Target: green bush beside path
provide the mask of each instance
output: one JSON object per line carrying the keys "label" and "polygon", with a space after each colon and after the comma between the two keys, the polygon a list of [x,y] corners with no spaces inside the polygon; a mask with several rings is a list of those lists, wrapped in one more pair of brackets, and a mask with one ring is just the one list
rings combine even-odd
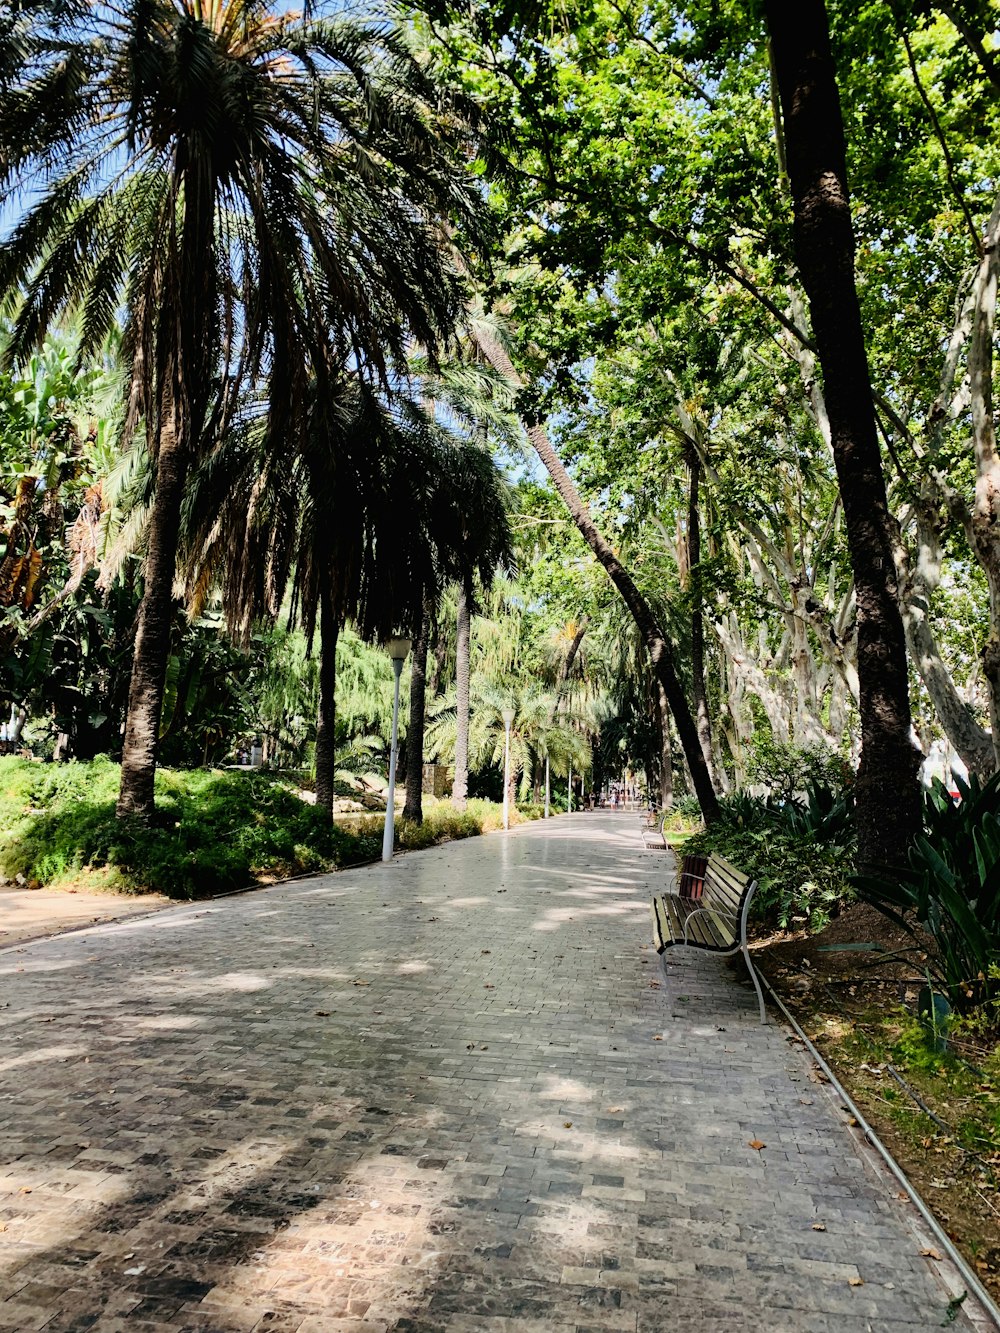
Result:
{"label": "green bush beside path", "polygon": [[[114,817],[120,768],[107,759],[53,765],[4,756],[0,761],[0,874],[42,885],[65,885],[76,882],[128,892],[158,892],[177,898],[200,898],[247,886],[258,879],[320,871],[376,859],[381,853],[383,817],[377,814],[339,819],[332,827],[286,782],[264,772],[158,770],[155,799],[163,821],[152,828]],[[452,839],[474,836],[501,826],[501,807],[488,801],[470,801],[464,813],[445,803],[429,804],[422,825],[396,820],[396,848],[413,851]],[[511,812],[514,823],[537,816],[531,809]]]}

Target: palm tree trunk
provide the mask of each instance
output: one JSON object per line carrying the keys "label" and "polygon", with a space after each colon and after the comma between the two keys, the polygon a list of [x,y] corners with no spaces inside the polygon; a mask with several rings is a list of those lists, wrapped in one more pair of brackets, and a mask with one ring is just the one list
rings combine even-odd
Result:
{"label": "palm tree trunk", "polygon": [[452,799],[458,809],[465,810],[468,793],[468,760],[470,705],[470,634],[471,624],[469,591],[464,584],[460,584],[458,594],[456,659],[456,733],[455,766]]}
{"label": "palm tree trunk", "polygon": [[427,662],[429,639],[429,618],[425,609],[413,648],[411,667],[409,711],[406,739],[407,772],[406,777],[406,796],[402,816],[418,824],[422,823],[422,775],[424,752],[425,700]]}
{"label": "palm tree trunk", "polygon": [[[646,644],[654,673],[662,683],[691,773],[694,787],[706,824],[714,821],[719,815],[718,801],[701,746],[696,725],[678,676],[672,645],[660,628],[650,606],[612,548],[601,533],[541,426],[525,423],[526,433],[580,532],[622,596]],[[485,357],[504,378],[519,388],[523,387],[521,378],[500,343],[478,328],[475,337]]]}
{"label": "palm tree trunk", "polygon": [[170,647],[174,580],[181,505],[189,461],[170,367],[161,414],[155,490],[150,520],[144,575],[144,592],[138,613],[116,815],[150,821],[154,812],[154,790],[159,732]]}
{"label": "palm tree trunk", "polygon": [[319,666],[317,732],[315,750],[315,784],[316,806],[332,824],[335,789],[336,751],[335,726],[336,652],[340,629],[327,576],[321,577],[320,604],[320,661]]}
{"label": "palm tree trunk", "polygon": [[809,304],[824,388],[857,597],[858,659],[862,748],[855,795],[861,863],[900,863],[920,826],[919,755],[912,741],[905,641],[897,595],[892,536],[854,268],[855,247],[846,174],[846,146],[824,0],[800,0],[793,8],[782,0],[764,0],[782,111],[789,177],[793,197],[795,255]]}

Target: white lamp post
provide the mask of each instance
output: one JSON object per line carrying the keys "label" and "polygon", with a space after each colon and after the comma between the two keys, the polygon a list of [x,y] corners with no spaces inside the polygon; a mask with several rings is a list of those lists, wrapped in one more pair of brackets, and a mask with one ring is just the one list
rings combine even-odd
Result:
{"label": "white lamp post", "polygon": [[504,771],[503,814],[503,829],[508,831],[510,818],[509,801],[510,769],[510,733],[516,710],[512,708],[508,707],[501,710],[501,715],[505,728]]}
{"label": "white lamp post", "polygon": [[394,674],[394,690],[387,802],[382,851],[382,862],[391,862],[394,840],[394,801],[396,778],[398,739],[398,723],[400,680],[403,663],[410,649],[411,641],[407,638],[394,638],[389,640],[385,646],[392,663]]}
{"label": "white lamp post", "polygon": [[544,816],[546,819],[550,817],[550,763],[548,754],[546,754],[545,769],[545,803]]}
{"label": "white lamp post", "polygon": [[572,767],[570,764],[568,782],[567,812],[572,814],[573,808],[573,772]]}

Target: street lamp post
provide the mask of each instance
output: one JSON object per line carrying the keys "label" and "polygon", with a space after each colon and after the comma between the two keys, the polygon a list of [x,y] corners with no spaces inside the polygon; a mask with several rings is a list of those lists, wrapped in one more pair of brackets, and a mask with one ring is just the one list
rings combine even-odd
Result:
{"label": "street lamp post", "polygon": [[545,801],[544,816],[546,819],[550,817],[550,763],[549,756],[546,754],[545,767]]}
{"label": "street lamp post", "polygon": [[394,673],[394,688],[387,802],[382,851],[382,862],[391,862],[394,842],[394,803],[398,747],[398,722],[401,668],[412,644],[408,638],[393,638],[387,642],[386,649],[391,660]]}
{"label": "street lamp post", "polygon": [[508,707],[501,710],[501,715],[505,728],[503,810],[503,829],[508,831],[510,822],[509,796],[510,778],[510,734],[515,712],[513,708]]}
{"label": "street lamp post", "polygon": [[573,812],[573,772],[572,767],[570,764],[568,783],[567,810],[568,814]]}

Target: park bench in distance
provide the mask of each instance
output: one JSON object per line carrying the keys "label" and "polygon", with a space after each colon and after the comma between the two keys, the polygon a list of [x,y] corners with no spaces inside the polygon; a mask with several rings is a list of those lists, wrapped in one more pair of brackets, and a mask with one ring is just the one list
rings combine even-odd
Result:
{"label": "park bench in distance", "polygon": [[660,954],[673,945],[682,945],[718,953],[724,956],[742,953],[757,995],[761,1022],[766,1024],[767,1018],[761,986],[750,956],[747,939],[747,923],[749,907],[758,885],[720,856],[714,853],[708,858],[700,884],[696,868],[682,869],[677,893],[669,892],[654,895],[652,902],[655,947]]}
{"label": "park bench in distance", "polygon": [[645,848],[666,850],[667,844],[664,829],[664,824],[670,813],[670,809],[664,809],[661,813],[654,810],[646,812],[641,819],[641,830]]}

